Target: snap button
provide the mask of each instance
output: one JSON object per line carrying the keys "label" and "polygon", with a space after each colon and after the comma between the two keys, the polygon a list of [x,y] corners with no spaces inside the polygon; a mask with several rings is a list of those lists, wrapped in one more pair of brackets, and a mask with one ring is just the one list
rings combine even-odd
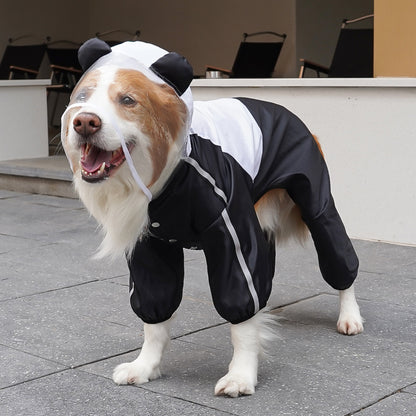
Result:
{"label": "snap button", "polygon": [[160,223],[156,222],[154,222],[150,225],[154,228],[156,228],[160,227]]}

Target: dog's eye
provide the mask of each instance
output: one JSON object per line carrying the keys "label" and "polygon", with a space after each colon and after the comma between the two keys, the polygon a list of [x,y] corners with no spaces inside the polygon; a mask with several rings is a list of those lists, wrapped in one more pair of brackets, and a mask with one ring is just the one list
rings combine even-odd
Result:
{"label": "dog's eye", "polygon": [[85,91],[81,91],[78,95],[77,93],[76,100],[78,102],[85,102],[87,97],[87,95]]}
{"label": "dog's eye", "polygon": [[136,102],[132,97],[127,95],[122,95],[120,99],[120,104],[127,106],[133,106],[137,103]]}

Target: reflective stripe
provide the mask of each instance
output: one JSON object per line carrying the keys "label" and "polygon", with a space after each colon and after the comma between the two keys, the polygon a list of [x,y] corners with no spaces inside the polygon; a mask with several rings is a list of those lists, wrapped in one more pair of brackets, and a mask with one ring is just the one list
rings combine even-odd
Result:
{"label": "reflective stripe", "polygon": [[254,303],[254,313],[257,313],[259,310],[259,301],[258,297],[253,281],[252,277],[242,253],[241,249],[241,245],[234,227],[229,217],[228,213],[225,208],[222,212],[222,216],[234,243],[236,255],[239,263],[242,270],[248,286],[251,295]]}
{"label": "reflective stripe", "polygon": [[[258,297],[251,274],[243,255],[240,242],[234,227],[226,209],[226,208],[222,211],[221,215],[230,234],[234,244],[236,256],[245,278],[254,303],[254,313],[259,312],[259,301]],[[200,166],[198,162],[187,156],[184,161],[193,166],[201,176],[205,178],[213,187],[215,191],[227,204],[228,200],[224,192],[218,187],[214,178]]]}
{"label": "reflective stripe", "polygon": [[130,291],[129,292],[129,297],[131,298],[134,292],[134,281],[132,281],[132,287]]}
{"label": "reflective stripe", "polygon": [[197,161],[189,157],[184,157],[183,160],[194,167],[201,176],[203,177],[213,186],[215,193],[217,193],[224,201],[225,203],[229,202],[225,194],[216,184],[216,182],[214,178],[207,172],[201,167]]}

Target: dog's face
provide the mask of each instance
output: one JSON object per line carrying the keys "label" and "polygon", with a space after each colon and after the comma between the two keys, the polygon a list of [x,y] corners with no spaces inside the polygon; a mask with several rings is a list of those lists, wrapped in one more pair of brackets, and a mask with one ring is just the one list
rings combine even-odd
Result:
{"label": "dog's face", "polygon": [[71,107],[63,117],[62,130],[62,143],[73,168],[75,181],[81,181],[92,186],[105,186],[106,180],[116,176],[130,175],[123,150],[121,146],[120,135],[122,135],[133,160],[136,169],[145,184],[149,188],[155,185],[162,178],[165,168],[172,164],[183,145],[185,133],[187,114],[186,106],[170,86],[153,82],[140,72],[132,69],[122,69],[109,64],[87,72],[73,91],[70,103]]}

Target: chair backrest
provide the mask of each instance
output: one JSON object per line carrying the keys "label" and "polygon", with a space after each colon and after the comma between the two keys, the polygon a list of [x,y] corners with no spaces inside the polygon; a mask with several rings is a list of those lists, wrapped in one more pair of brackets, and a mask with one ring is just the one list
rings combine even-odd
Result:
{"label": "chair backrest", "polygon": [[270,78],[272,75],[278,58],[284,42],[249,42],[243,41],[240,45],[238,52],[233,65],[231,77],[234,78]]}
{"label": "chair backrest", "polygon": [[[0,64],[0,79],[8,79],[10,72],[10,66],[15,66],[22,67],[38,71],[42,62],[46,48],[46,44],[36,44],[32,45],[18,45],[20,46],[10,45],[7,46]],[[36,78],[35,74],[27,76],[30,78]],[[20,77],[17,74],[15,78]]]}
{"label": "chair backrest", "polygon": [[61,48],[47,47],[47,54],[49,61],[51,65],[56,65],[64,67],[69,67],[77,69],[82,69],[78,61],[78,48]]}
{"label": "chair backrest", "polygon": [[330,77],[373,77],[373,29],[358,29],[342,28],[338,40],[328,75]]}

